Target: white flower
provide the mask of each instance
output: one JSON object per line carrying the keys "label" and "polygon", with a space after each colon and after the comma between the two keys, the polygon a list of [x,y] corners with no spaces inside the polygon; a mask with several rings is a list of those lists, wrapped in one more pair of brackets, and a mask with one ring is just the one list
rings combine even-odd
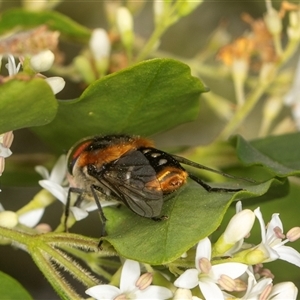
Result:
{"label": "white flower", "polygon": [[45,78],[45,81],[48,83],[52,90],[54,94],[60,93],[59,92],[64,88],[65,84],[65,80],[62,77],[54,76],[56,77],[51,77]]}
{"label": "white flower", "polygon": [[[36,166],[35,169],[44,179],[39,181],[39,183],[42,187],[48,191],[56,198],[65,205],[67,205],[67,201],[69,194],[69,187],[66,187],[65,181],[67,173],[67,159],[66,155],[61,155],[54,166],[50,174],[48,170],[43,166]],[[81,220],[88,216],[88,212],[98,209],[97,205],[94,201],[86,200],[88,201],[83,200],[80,207],[73,206],[71,201],[70,210],[74,216],[77,221]],[[111,200],[113,201],[101,201],[101,205],[102,207],[119,204],[119,202]],[[75,196],[78,196],[78,194],[74,192]]]}
{"label": "white flower", "polygon": [[290,247],[284,245],[291,240],[287,239],[283,240],[284,237],[283,232],[283,226],[278,213],[272,215],[272,218],[266,230],[264,221],[259,207],[254,212],[260,223],[262,240],[261,244],[256,248],[265,252],[265,258],[264,262],[272,261],[278,259],[284,260],[297,266],[300,267],[300,253],[294,249]]}
{"label": "white flower", "polygon": [[52,51],[48,50],[44,50],[37,54],[32,56],[30,59],[30,64],[33,70],[37,72],[43,72],[49,70],[53,64],[55,57]]}
{"label": "white flower", "polygon": [[19,72],[21,65],[21,63],[18,63],[18,65],[16,65],[15,59],[13,55],[9,54],[7,56],[8,62],[5,66],[7,69],[10,77],[11,76],[15,75]]}
{"label": "white flower", "polygon": [[180,288],[191,289],[198,285],[202,293],[206,299],[223,299],[222,291],[221,290],[217,283],[220,279],[222,275],[225,275],[233,279],[234,279],[242,275],[247,269],[247,265],[239,263],[224,263],[216,265],[211,266],[210,262],[211,256],[211,243],[209,239],[205,238],[199,242],[197,248],[196,252],[195,265],[196,269],[189,269],[184,272],[174,283],[174,285]]}
{"label": "white flower", "polygon": [[90,288],[86,290],[86,294],[98,300],[112,300],[119,296],[124,296],[119,299],[157,299],[155,300],[164,299],[168,299],[172,296],[172,292],[168,289],[164,287],[156,286],[148,286],[145,288],[140,288],[136,285],[140,276],[140,267],[138,262],[130,260],[126,260],[123,266],[121,275],[120,284],[120,288],[110,285],[98,285]]}

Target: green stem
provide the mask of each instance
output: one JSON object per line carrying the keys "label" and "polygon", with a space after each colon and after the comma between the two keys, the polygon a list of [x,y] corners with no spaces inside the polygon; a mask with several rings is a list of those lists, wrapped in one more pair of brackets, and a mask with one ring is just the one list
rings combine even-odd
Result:
{"label": "green stem", "polygon": [[32,235],[22,232],[16,231],[12,229],[9,229],[4,227],[0,227],[0,237],[5,238],[10,240],[21,244],[27,246],[29,241],[31,241],[33,237]]}
{"label": "green stem", "polygon": [[237,112],[229,122],[221,133],[218,137],[217,139],[220,140],[226,140],[238,127],[249,114],[257,103],[267,87],[269,85],[270,81],[266,82],[260,83],[250,96],[248,98],[245,103]]}
{"label": "green stem", "polygon": [[65,300],[74,299],[81,299],[80,295],[78,295],[64,279],[58,271],[52,264],[49,257],[45,257],[46,254],[39,250],[40,251],[36,251],[32,252],[32,258],[41,271],[45,276],[49,282],[62,299],[67,299]]}
{"label": "green stem", "polygon": [[165,6],[165,9],[164,16],[162,16],[161,21],[156,24],[154,32],[152,34],[148,40],[146,44],[142,49],[136,59],[136,62],[139,62],[145,59],[153,50],[155,46],[159,41],[160,38],[167,29],[176,21],[176,17],[174,16],[173,15],[175,11],[175,6],[169,3],[169,6]]}
{"label": "green stem", "polygon": [[158,43],[159,39],[160,38],[167,28],[167,26],[163,26],[163,24],[160,24],[160,26],[157,26],[151,36],[148,40],[146,44],[140,52],[136,59],[136,62],[139,62],[145,59],[151,52],[154,48],[155,44]]}
{"label": "green stem", "polygon": [[80,235],[61,233],[62,234],[52,233],[37,235],[31,235],[27,233],[21,232],[6,228],[0,226],[0,236],[16,242],[20,244],[26,248],[39,268],[44,274],[54,288],[63,299],[80,299],[80,297],[68,284],[58,270],[57,266],[61,267],[72,275],[77,280],[87,287],[93,286],[99,284],[99,281],[95,278],[86,270],[74,261],[69,255],[57,248],[61,245],[80,248],[88,250],[98,251],[97,242],[95,239],[87,238]]}
{"label": "green stem", "polygon": [[33,198],[33,199],[20,209],[16,212],[19,216],[23,214],[39,208],[44,208],[48,206],[53,203],[56,199],[51,193],[44,189],[43,189],[37,193]]}
{"label": "green stem", "polygon": [[46,250],[48,255],[50,256],[52,261],[53,261],[57,264],[62,267],[75,278],[87,287],[90,287],[99,284],[99,281],[77,263],[69,256],[65,253],[59,250],[46,245],[43,250]]}

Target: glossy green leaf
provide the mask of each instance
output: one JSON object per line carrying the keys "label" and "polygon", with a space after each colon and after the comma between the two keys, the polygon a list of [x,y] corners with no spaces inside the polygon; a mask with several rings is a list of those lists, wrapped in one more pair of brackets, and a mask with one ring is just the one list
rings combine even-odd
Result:
{"label": "glossy green leaf", "polygon": [[67,149],[79,139],[87,136],[114,133],[140,134],[146,136],[169,129],[180,124],[193,120],[197,117],[199,110],[199,95],[207,90],[198,78],[192,77],[188,66],[180,62],[170,59],[153,59],[138,64],[129,68],[105,77],[91,84],[84,92],[79,99],[68,101],[60,101],[57,116],[51,124],[34,130],[46,141],[51,141],[51,146],[55,146],[57,150]]}
{"label": "glossy green leaf", "polygon": [[16,28],[19,30],[20,28],[24,29],[33,28],[42,25],[46,25],[50,29],[59,31],[63,36],[73,40],[87,42],[89,39],[91,34],[89,29],[77,23],[68,17],[57,12],[53,11],[41,11],[37,12],[20,9],[12,9],[5,12],[1,15],[0,24],[0,36]]}
{"label": "glossy green leaf", "polygon": [[20,283],[10,276],[0,271],[0,283],[1,281],[0,288],[0,297],[1,299],[10,300],[14,300],[18,299],[27,300],[33,299]]}
{"label": "glossy green leaf", "polygon": [[8,81],[4,84],[0,85],[0,133],[27,127],[38,126],[49,123],[54,117],[57,111],[57,101],[50,87],[43,79],[36,78],[25,81],[16,79]]}
{"label": "glossy green leaf", "polygon": [[[213,192],[209,193],[195,183],[191,183],[181,189],[168,200],[164,204],[162,215],[168,216],[168,220],[156,221],[138,216],[125,207],[118,208],[114,207],[109,207],[104,209],[105,215],[108,219],[107,224],[107,229],[108,235],[104,239],[111,243],[118,253],[124,257],[156,265],[168,263],[178,258],[186,251],[203,238],[209,235],[217,229],[230,203],[235,199],[242,199],[256,197],[265,194],[269,189],[272,184],[278,185],[282,185],[286,182],[274,179],[263,183],[247,187],[243,190],[235,193],[221,192]],[[231,188],[237,188],[236,185]]]}
{"label": "glossy green leaf", "polygon": [[233,139],[233,141],[236,146],[238,158],[247,166],[255,165],[260,165],[269,170],[273,175],[281,177],[296,175],[300,175],[300,151],[297,150],[300,149],[300,133],[294,133],[278,136],[273,136],[248,142],[240,136]]}

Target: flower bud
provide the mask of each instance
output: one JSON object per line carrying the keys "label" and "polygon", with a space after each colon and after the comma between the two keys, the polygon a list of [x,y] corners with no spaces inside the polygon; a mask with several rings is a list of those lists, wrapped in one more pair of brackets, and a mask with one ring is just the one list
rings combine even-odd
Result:
{"label": "flower bud", "polygon": [[76,57],[73,62],[75,67],[80,74],[82,78],[85,82],[89,84],[96,80],[96,77],[94,73],[91,65],[89,60],[84,56],[82,55],[80,55]]}
{"label": "flower bud", "polygon": [[237,243],[241,242],[243,238],[247,236],[252,228],[255,220],[255,215],[250,209],[245,209],[234,215],[227,226],[224,232],[213,246],[213,250],[214,256],[218,256],[223,255],[228,251],[234,247]]}
{"label": "flower bud", "polygon": [[248,235],[252,228],[255,220],[255,215],[251,210],[247,209],[245,209],[238,213],[233,216],[226,228],[224,234],[224,241],[229,244],[233,244],[244,238],[247,234]]}
{"label": "flower bud", "polygon": [[268,31],[273,35],[278,35],[281,33],[282,29],[282,21],[278,12],[274,8],[270,7],[269,8],[264,18]]}
{"label": "flower bud", "polygon": [[41,72],[43,72],[49,70],[53,64],[55,57],[52,51],[48,50],[45,50],[35,55],[30,58],[30,65],[33,70],[38,73]]}
{"label": "flower bud", "polygon": [[45,79],[46,81],[50,86],[54,94],[56,94],[60,92],[64,87],[65,86],[65,82],[63,78],[61,77],[49,77]]}
{"label": "flower bud", "polygon": [[89,42],[89,46],[93,55],[93,56],[96,61],[104,58],[105,59],[109,58],[111,48],[111,44],[107,33],[105,29],[98,28],[94,30],[93,31]]}
{"label": "flower bud", "polygon": [[125,7],[119,7],[117,11],[117,15],[116,20],[118,31],[121,37],[123,43],[126,48],[131,48],[133,41],[134,36],[133,35],[133,19],[131,14],[129,10]]}
{"label": "flower bud", "polygon": [[30,11],[39,12],[47,9],[49,0],[45,0],[34,1],[30,0],[23,0],[23,5],[26,10]]}
{"label": "flower bud", "polygon": [[192,300],[192,294],[190,290],[189,289],[179,288],[178,288],[175,293],[173,299],[174,300]]}
{"label": "flower bud", "polygon": [[14,228],[18,223],[18,217],[16,213],[12,211],[3,211],[1,212],[0,213],[0,226],[10,228]]}
{"label": "flower bud", "polygon": [[154,14],[155,22],[156,25],[161,21],[164,15],[165,7],[165,5],[167,5],[164,1],[158,0],[154,0],[153,5]]}

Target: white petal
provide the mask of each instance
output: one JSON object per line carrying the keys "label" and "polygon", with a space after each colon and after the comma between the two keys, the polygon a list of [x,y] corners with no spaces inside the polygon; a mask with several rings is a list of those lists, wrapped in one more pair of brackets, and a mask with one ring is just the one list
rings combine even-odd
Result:
{"label": "white petal", "polygon": [[224,299],[223,294],[219,287],[216,284],[209,280],[200,280],[199,282],[199,286],[201,291],[203,295],[206,300],[215,300]]}
{"label": "white petal", "polygon": [[98,300],[112,300],[121,294],[119,289],[117,287],[110,285],[98,285],[93,287],[92,287],[85,291],[85,293],[94,298]]}
{"label": "white petal", "polygon": [[209,261],[211,258],[211,243],[209,239],[209,238],[206,237],[198,243],[196,252],[195,265],[198,270],[198,263],[201,258],[207,258]]}
{"label": "white petal", "polygon": [[233,262],[227,262],[229,263],[224,263],[216,265],[213,265],[212,268],[213,277],[216,281],[217,280],[219,279],[221,275],[226,275],[234,279],[240,276],[245,273],[248,267],[246,264],[237,263]]}
{"label": "white petal", "polygon": [[291,300],[297,298],[298,290],[294,283],[290,282],[283,282],[275,285],[274,286],[269,296],[269,299],[275,300],[287,299]]}
{"label": "white petal", "polygon": [[[94,202],[96,201],[84,201],[80,207],[84,210],[88,212],[90,212],[98,209],[98,207],[96,203]],[[103,207],[102,204],[101,202],[101,207]]]}
{"label": "white petal", "polygon": [[65,177],[67,172],[67,162],[66,155],[61,155],[55,164],[53,168],[50,176],[50,180],[59,184],[61,184]]}
{"label": "white petal", "polygon": [[67,191],[63,187],[58,184],[48,180],[40,180],[39,183],[43,188],[47,190],[55,197],[64,204],[66,204],[67,196],[68,195]]}
{"label": "white petal", "polygon": [[266,230],[265,223],[264,221],[259,207],[255,209],[254,212],[258,220],[259,220],[261,232],[262,242],[265,243],[266,241]]}
{"label": "white petal", "polygon": [[197,269],[188,269],[175,280],[174,284],[175,286],[180,288],[191,289],[195,287],[196,287],[199,282],[198,275],[199,273]]}
{"label": "white petal", "polygon": [[275,227],[279,227],[283,232],[283,226],[278,213],[274,213],[272,216],[272,218],[268,225],[266,235],[267,241],[270,245],[274,240],[278,239],[276,236],[274,231]]}
{"label": "white petal", "polygon": [[49,179],[50,177],[49,171],[43,166],[37,165],[39,166],[35,166],[35,171],[41,175],[43,179]]}
{"label": "white petal", "polygon": [[148,299],[150,300],[155,299],[159,300],[160,299],[168,299],[172,297],[173,295],[173,293],[168,289],[164,287],[156,286],[150,286],[144,290],[138,290],[135,294],[135,295],[137,298],[138,299]]}
{"label": "white petal", "polygon": [[56,94],[61,91],[64,87],[65,86],[65,82],[63,78],[61,77],[49,77],[45,79],[46,81],[50,86],[54,94]]}
{"label": "white petal", "polygon": [[259,282],[255,284],[249,293],[248,295],[247,293],[247,300],[249,297],[249,299],[253,298],[254,299],[258,297],[258,295],[260,295],[268,285],[272,283],[272,279],[270,278],[264,278],[259,281]]}
{"label": "white petal", "polygon": [[20,223],[28,227],[32,227],[36,226],[42,217],[44,213],[45,209],[43,208],[38,208],[40,209],[36,209],[23,214],[19,216],[19,223]]}
{"label": "white petal", "polygon": [[0,156],[5,158],[9,157],[12,153],[12,152],[9,148],[5,147],[4,147],[2,143],[0,143]]}
{"label": "white petal", "polygon": [[140,267],[138,262],[131,260],[127,259],[124,264],[123,267],[121,275],[120,284],[120,288],[121,292],[131,291],[135,289],[136,287],[135,283],[138,279],[140,275]]}
{"label": "white petal", "polygon": [[300,267],[300,253],[293,248],[288,246],[283,246],[276,248],[276,247],[274,248],[277,253],[279,254],[279,258],[295,265],[299,267]]}
{"label": "white petal", "polygon": [[240,201],[239,200],[236,204],[236,214],[240,212],[241,210],[242,212],[242,202]]}
{"label": "white petal", "polygon": [[17,74],[19,70],[21,65],[20,62],[16,67],[15,59],[13,55],[9,54],[10,55],[7,55],[8,62],[5,66],[7,69],[10,77],[11,76],[15,75]]}
{"label": "white petal", "polygon": [[79,221],[87,217],[88,216],[88,212],[80,208],[73,206],[74,207],[70,207],[71,212],[73,213],[74,217],[77,220],[75,221]]}

